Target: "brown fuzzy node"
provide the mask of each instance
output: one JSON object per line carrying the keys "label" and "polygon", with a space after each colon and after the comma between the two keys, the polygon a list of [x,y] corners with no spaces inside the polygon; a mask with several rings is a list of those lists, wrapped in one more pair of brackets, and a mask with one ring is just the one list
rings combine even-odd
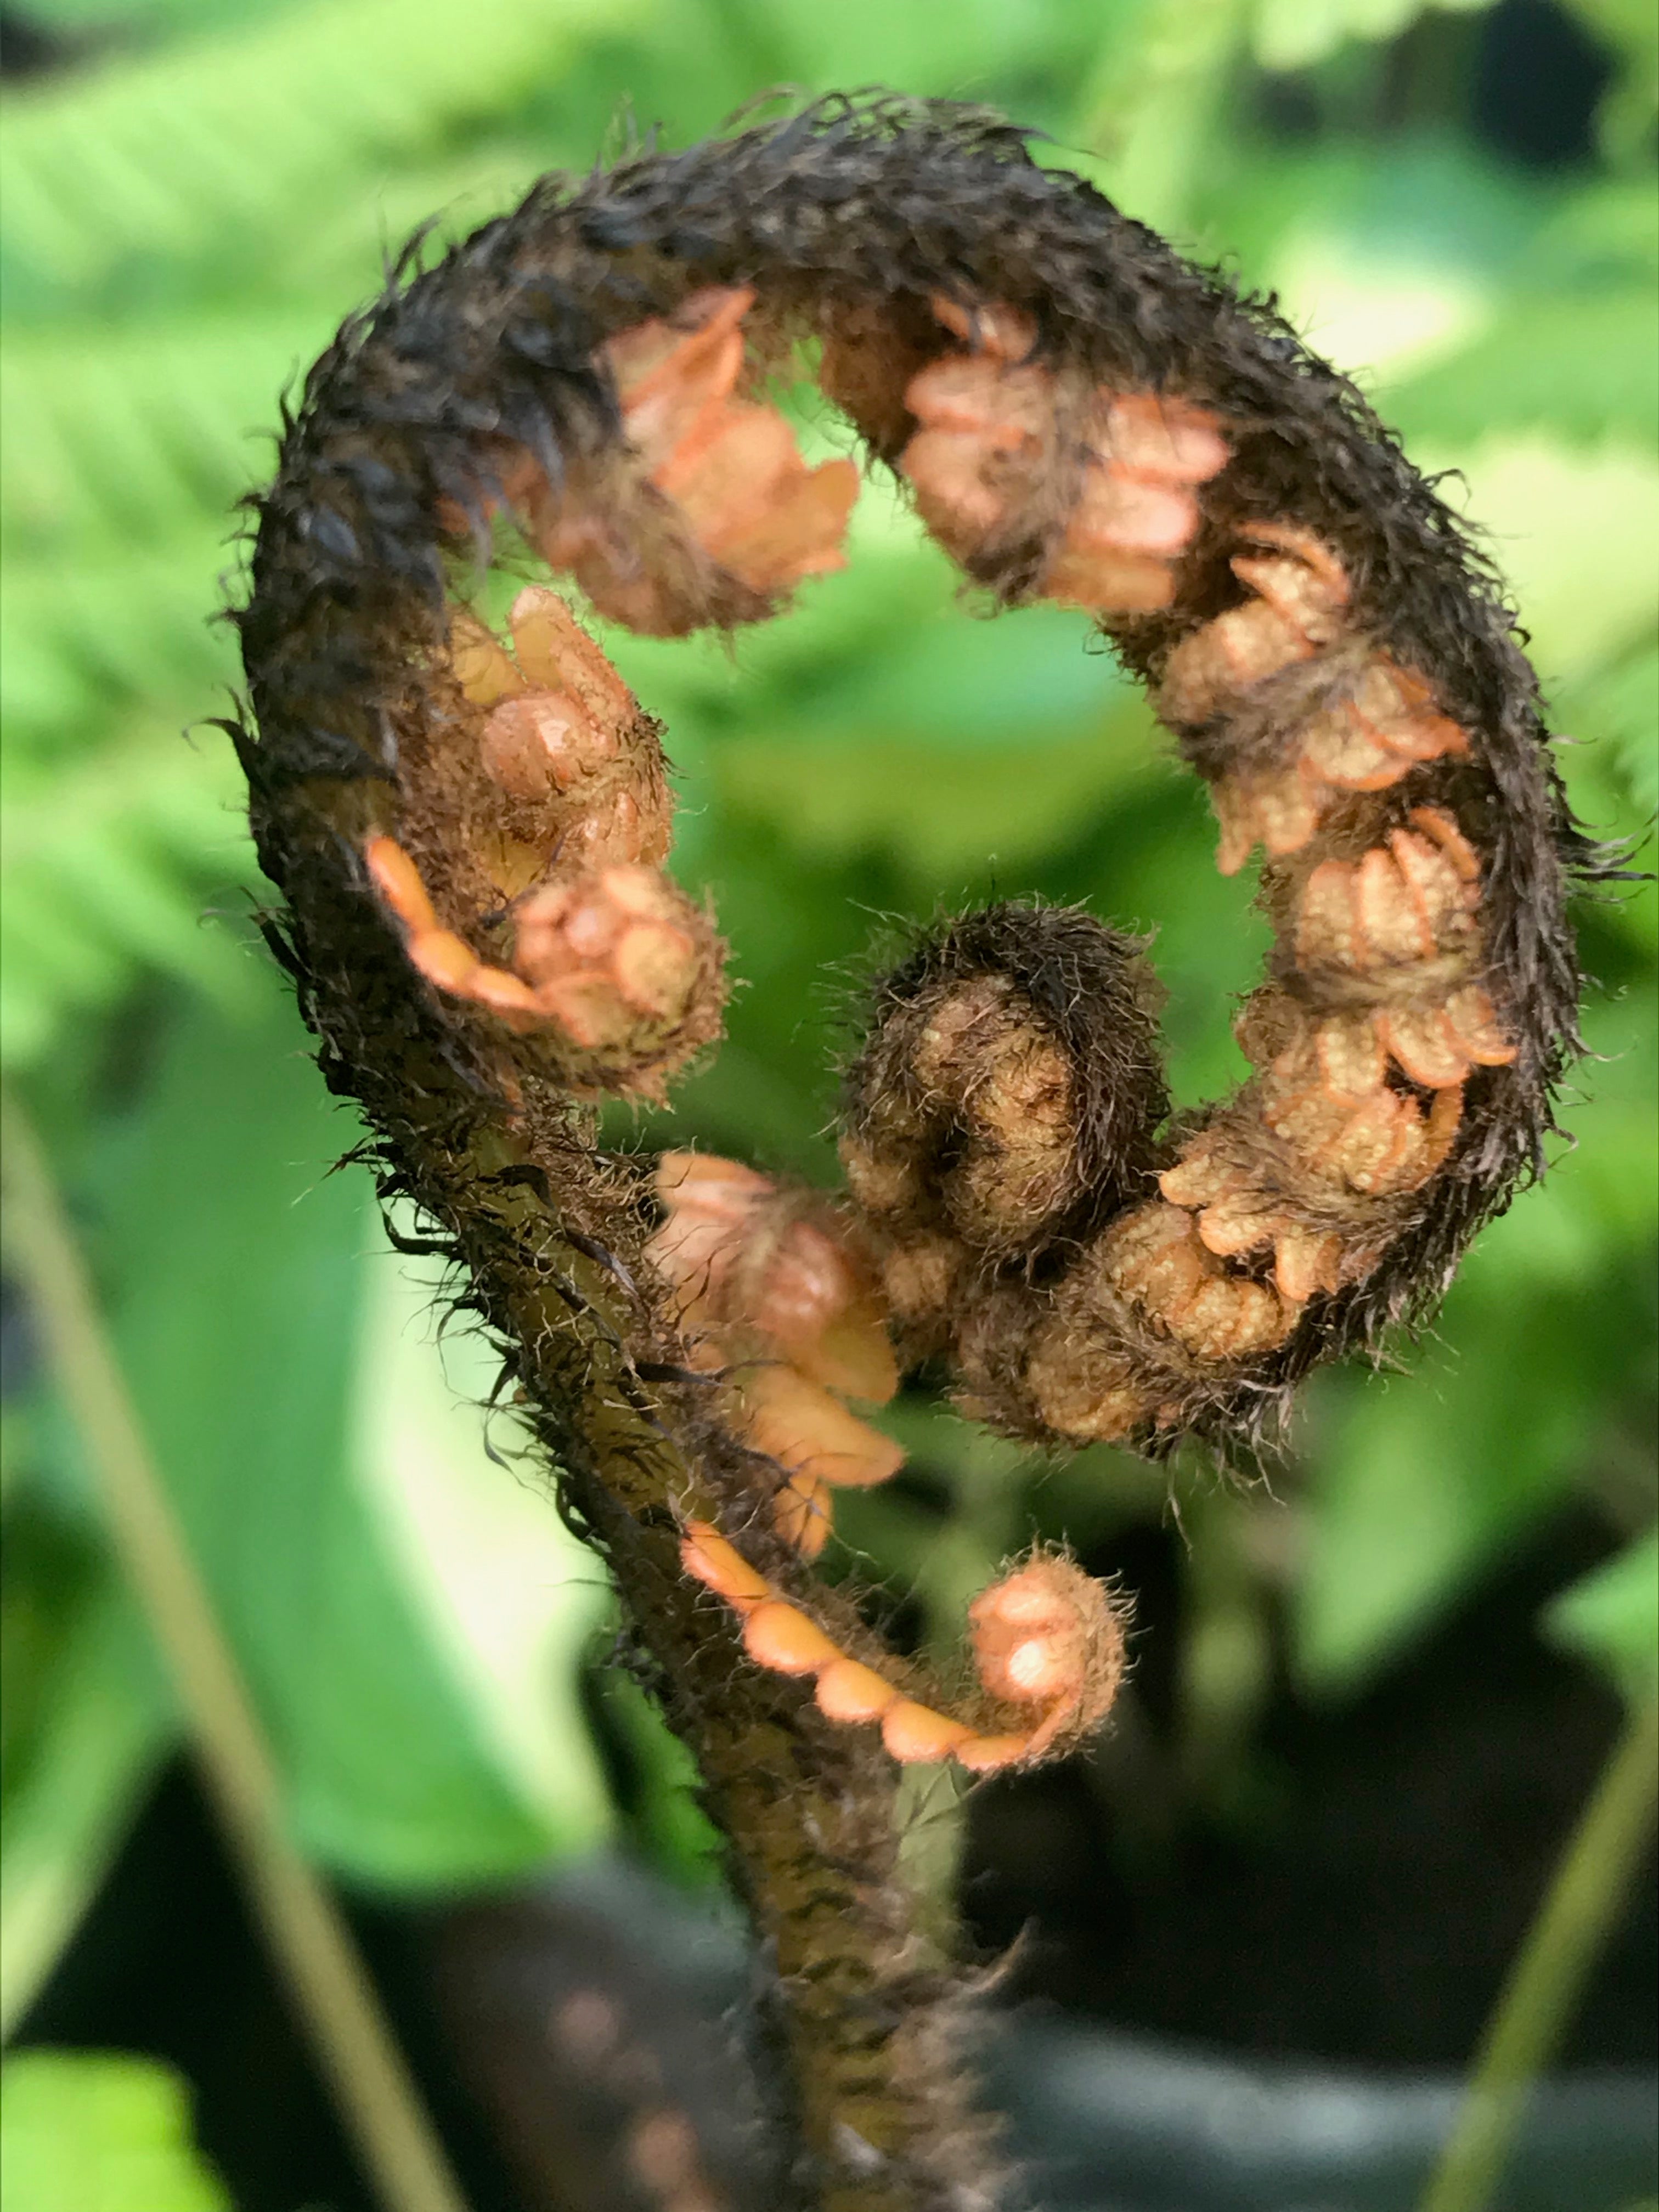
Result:
{"label": "brown fuzzy node", "polygon": [[1292,892],[1290,913],[1298,991],[1306,1002],[1323,1009],[1313,1041],[1331,1096],[1356,1103],[1377,1089],[1390,1062],[1414,1084],[1433,1091],[1464,1083],[1475,1068],[1510,1064],[1516,1052],[1485,983],[1480,860],[1450,811],[1441,806],[1419,806],[1355,860],[1324,860],[1306,873]]}
{"label": "brown fuzzy node", "polygon": [[1074,910],[1005,906],[964,917],[927,935],[879,988],[866,1043],[848,1073],[842,1157],[850,1190],[871,1229],[889,1310],[906,1358],[948,1358],[964,1410],[1012,1435],[1047,1435],[1023,1373],[1028,1343],[1049,1315],[1049,1279],[1117,1209],[1150,1189],[1159,1126],[1167,1110],[1152,998],[1138,944]]}
{"label": "brown fuzzy node", "polygon": [[982,302],[970,308],[940,295],[932,301],[936,316],[968,349],[943,354],[910,377],[904,404],[918,426],[898,460],[927,527],[970,570],[988,567],[1024,541],[1042,540],[1046,549],[1035,592],[1100,613],[1144,614],[1167,608],[1175,595],[1175,564],[1193,544],[1200,521],[1194,488],[1224,468],[1230,453],[1213,412],[1153,392],[1115,390],[1032,360],[1037,333],[1030,316],[1006,303]]}
{"label": "brown fuzzy node", "polygon": [[843,1158],[853,1194],[886,1241],[918,1252],[917,1274],[949,1275],[949,1244],[977,1255],[982,1267],[1028,1257],[1074,1224],[1079,1212],[1109,1207],[1150,1169],[1157,1127],[1167,1108],[1151,992],[1138,943],[1074,910],[1007,905],[963,917],[921,939],[909,957],[879,985],[866,1045],[848,1071]]}
{"label": "brown fuzzy node", "polygon": [[1025,1409],[1021,1432],[1058,1437],[1071,1443],[1142,1441],[1179,1428],[1229,1380],[1255,1371],[1292,1335],[1302,1310],[1274,1285],[1229,1265],[1204,1243],[1190,1212],[1156,1200],[1123,1213],[1082,1250],[1050,1292],[1043,1315],[1028,1334],[1019,1380]]}

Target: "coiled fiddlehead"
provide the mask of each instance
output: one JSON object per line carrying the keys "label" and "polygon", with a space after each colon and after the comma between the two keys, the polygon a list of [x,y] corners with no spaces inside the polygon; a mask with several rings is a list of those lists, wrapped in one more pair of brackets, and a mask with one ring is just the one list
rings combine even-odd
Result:
{"label": "coiled fiddlehead", "polygon": [[[890,1475],[898,1454],[843,1401],[880,1401],[915,1358],[945,1362],[969,1410],[1040,1442],[1254,1440],[1316,1359],[1364,1348],[1433,1303],[1468,1239],[1540,1165],[1553,1088],[1575,1048],[1579,980],[1563,907],[1568,876],[1597,866],[1568,817],[1508,611],[1457,525],[1346,381],[1306,353],[1272,310],[1188,265],[1073,177],[1035,167],[1012,129],[975,111],[841,101],[678,155],[638,155],[578,186],[556,179],[347,324],[309,376],[259,520],[241,627],[253,722],[238,733],[261,860],[288,904],[275,930],[335,1090],[361,1102],[386,1193],[412,1199],[464,1266],[571,1515],[608,1558],[671,1721],[691,1747],[775,1973],[771,2001],[805,2150],[789,2185],[801,2200],[865,2209],[988,2202],[988,2154],[949,2054],[953,1969],[915,1930],[895,1856],[895,1763],[948,1756],[981,1771],[1060,1751],[1100,1719],[1122,1669],[1119,1607],[1061,1557],[1018,1565],[970,1608],[976,1680],[959,1697],[893,1657],[814,1569],[836,1486]],[[501,639],[468,605],[479,563],[506,530],[610,619],[657,635],[767,619],[838,552],[859,475],[850,460],[808,469],[762,385],[802,348],[872,459],[899,472],[927,528],[1002,606],[1048,598],[1089,610],[1139,676],[1215,803],[1228,872],[1261,845],[1273,961],[1238,1024],[1255,1073],[1234,1098],[1171,1121],[1139,947],[1083,914],[1007,905],[932,931],[878,989],[847,1090],[844,1198],[787,1189],[746,1167],[680,1153],[653,1164],[597,1148],[592,1108],[606,1094],[653,1097],[719,1031],[723,956],[713,920],[665,874],[671,811],[659,732],[558,593],[532,585]]]}

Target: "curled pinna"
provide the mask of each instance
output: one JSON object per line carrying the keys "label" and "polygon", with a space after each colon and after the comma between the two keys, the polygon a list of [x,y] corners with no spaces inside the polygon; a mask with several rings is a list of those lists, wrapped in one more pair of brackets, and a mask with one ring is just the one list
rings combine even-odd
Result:
{"label": "curled pinna", "polygon": [[[1564,908],[1570,878],[1598,864],[1569,818],[1508,609],[1467,538],[1347,382],[1305,351],[1272,309],[1187,264],[1075,178],[1032,164],[1016,131],[977,111],[836,101],[679,155],[641,154],[580,185],[553,178],[428,270],[403,270],[312,370],[263,500],[241,627],[252,715],[238,734],[262,861],[287,903],[274,927],[335,1089],[361,1103],[386,1194],[410,1199],[463,1267],[574,1517],[606,1553],[671,1720],[690,1744],[777,1972],[772,1999],[805,2151],[786,2186],[802,2201],[873,2208],[985,2202],[987,2161],[946,2051],[953,1969],[911,1925],[892,1833],[895,1764],[951,1757],[975,1772],[1052,1756],[1099,1722],[1123,1668],[1121,1607],[1059,1555],[1018,1563],[970,1608],[971,1679],[951,1686],[894,1657],[817,1568],[837,1488],[890,1476],[897,1451],[861,1414],[920,1360],[940,1363],[969,1412],[1040,1444],[1255,1441],[1318,1358],[1366,1348],[1438,1296],[1468,1239],[1540,1165],[1553,1090],[1575,1048],[1579,980]],[[736,1162],[606,1154],[593,1117],[606,1096],[654,1098],[720,1033],[724,954],[714,918],[667,874],[672,811],[661,737],[577,611],[659,636],[765,621],[841,558],[859,467],[804,460],[768,380],[804,368],[969,580],[1006,610],[1045,599],[1087,611],[1139,677],[1215,805],[1224,872],[1259,851],[1274,953],[1237,1028],[1253,1074],[1232,1098],[1171,1117],[1142,946],[1080,911],[1006,904],[931,929],[877,988],[846,1087],[843,1194],[798,1191]],[[476,611],[480,574],[500,555],[531,568],[502,635]]]}

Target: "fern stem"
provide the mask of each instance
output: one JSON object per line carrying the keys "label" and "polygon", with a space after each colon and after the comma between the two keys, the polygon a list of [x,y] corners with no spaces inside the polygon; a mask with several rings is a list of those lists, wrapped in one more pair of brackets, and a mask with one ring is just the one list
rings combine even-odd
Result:
{"label": "fern stem", "polygon": [[1421,2204],[1419,2212],[1482,2212],[1498,2182],[1533,2085],[1549,2063],[1631,1881],[1653,1826],[1656,1789],[1659,1787],[1659,1700],[1635,1711],[1575,1829],[1498,2001],[1479,2051],[1455,2130]]}
{"label": "fern stem", "polygon": [[88,1275],[37,1135],[19,1103],[3,1101],[8,1240],[67,1407],[80,1431],[100,1491],[111,1542],[168,1666],[205,1778],[251,1899],[310,2033],[321,2066],[386,2212],[465,2212],[465,2203],[337,1907],[284,1829],[278,1775],[246,1687],[157,1471],[96,1305]]}

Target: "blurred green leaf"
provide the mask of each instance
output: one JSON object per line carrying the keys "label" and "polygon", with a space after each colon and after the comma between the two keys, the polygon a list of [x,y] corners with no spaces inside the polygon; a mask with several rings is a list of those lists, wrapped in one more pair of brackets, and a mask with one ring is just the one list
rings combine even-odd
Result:
{"label": "blurred green leaf", "polygon": [[154,2061],[120,2055],[39,2049],[11,2054],[0,2069],[0,2185],[11,2212],[232,2212],[230,2197],[191,2144],[187,2094],[173,2070]]}
{"label": "blurred green leaf", "polygon": [[[1303,69],[1328,58],[1350,40],[1379,40],[1395,37],[1426,11],[1423,0],[1258,0],[1252,39],[1255,56],[1266,69],[1285,71]],[[1431,0],[1433,7],[1461,14],[1480,12],[1491,0]]]}
{"label": "blurred green leaf", "polygon": [[424,1629],[465,1698],[471,1723],[498,1771],[544,1826],[549,1850],[574,1851],[598,1843],[610,1824],[605,1784],[582,1719],[577,1682],[588,1645],[613,1613],[611,1585],[601,1561],[563,1526],[545,1475],[507,1464],[517,1443],[510,1419],[485,1412],[500,1376],[500,1358],[481,1334],[451,1326],[440,1335],[445,1275],[438,1263],[399,1257],[377,1238],[366,1255],[365,1311],[354,1391],[352,1468]]}
{"label": "blurred green leaf", "polygon": [[[1408,1378],[1328,1377],[1314,1419],[1318,1442],[1304,1508],[1304,1561],[1291,1605],[1295,1659],[1303,1682],[1322,1694],[1356,1689],[1573,1488],[1603,1446],[1616,1409],[1651,1398],[1652,1247],[1659,1198],[1655,1184],[1649,1093],[1652,1030],[1643,1021],[1638,1043],[1594,1071],[1591,1103],[1566,1115],[1579,1142],[1538,1189],[1521,1194],[1510,1213],[1488,1229],[1467,1259],[1430,1349],[1413,1358]],[[1625,1027],[1619,1010],[1599,1009],[1591,1042],[1609,1045]]]}
{"label": "blurred green leaf", "polygon": [[9,252],[60,286],[94,287],[129,256],[212,258],[222,263],[289,234],[311,208],[325,206],[347,176],[433,143],[447,127],[496,111],[556,70],[585,37],[637,20],[638,0],[476,0],[460,36],[453,10],[431,0],[329,0],[290,10],[252,28],[9,94],[0,172]]}
{"label": "blurred green leaf", "polygon": [[[101,1566],[54,1638],[34,1697],[37,1707],[28,1740],[14,1753],[9,1741],[3,1796],[0,1797],[0,2037],[9,2034],[46,1978],[107,1869],[174,1731],[171,1700],[129,1601],[106,1567]],[[10,1648],[1,1697],[9,1709],[26,1692]]]}
{"label": "blurred green leaf", "polygon": [[[146,1432],[288,1780],[295,1823],[309,1850],[356,1878],[410,1886],[482,1879],[533,1866],[556,1845],[592,1837],[595,1809],[575,1784],[563,1816],[528,1801],[492,1740],[475,1690],[407,1569],[408,1539],[389,1528],[378,1496],[353,1475],[367,1250],[379,1244],[366,1176],[326,1172],[352,1132],[328,1107],[295,1019],[264,979],[257,1017],[234,1029],[202,1011],[183,1018],[143,1103],[100,1148],[96,1258],[107,1292],[117,1347]],[[373,1449],[396,1449],[374,1430]]]}
{"label": "blurred green leaf", "polygon": [[1659,1530],[1650,1528],[1614,1558],[1565,1589],[1545,1611],[1544,1627],[1553,1639],[1587,1657],[1609,1674],[1633,1706],[1651,1697],[1659,1680]]}
{"label": "blurred green leaf", "polygon": [[1474,441],[1501,428],[1532,429],[1546,425],[1557,437],[1592,441],[1619,431],[1645,439],[1659,414],[1659,357],[1653,343],[1653,295],[1650,284],[1640,283],[1579,297],[1568,293],[1510,299],[1474,345],[1388,391],[1388,413],[1407,437]]}
{"label": "blurred green leaf", "polygon": [[246,887],[256,878],[252,854],[240,818],[234,758],[218,732],[207,732],[193,750],[176,724],[142,725],[52,775],[15,756],[7,764],[7,803],[0,829],[0,868],[3,868],[3,969],[0,973],[0,1054],[9,1069],[38,1063],[70,1022],[98,1013],[122,995],[141,962],[190,980],[225,1008],[246,1004],[252,985],[247,952],[230,933],[203,927],[204,891],[211,884],[246,909]]}
{"label": "blurred green leaf", "polygon": [[1659,115],[1659,41],[1654,38],[1651,13],[1642,0],[1566,0],[1571,9],[1619,64],[1613,83],[1604,95],[1598,119],[1598,132],[1605,151],[1614,160],[1629,162],[1651,154],[1655,120]]}

